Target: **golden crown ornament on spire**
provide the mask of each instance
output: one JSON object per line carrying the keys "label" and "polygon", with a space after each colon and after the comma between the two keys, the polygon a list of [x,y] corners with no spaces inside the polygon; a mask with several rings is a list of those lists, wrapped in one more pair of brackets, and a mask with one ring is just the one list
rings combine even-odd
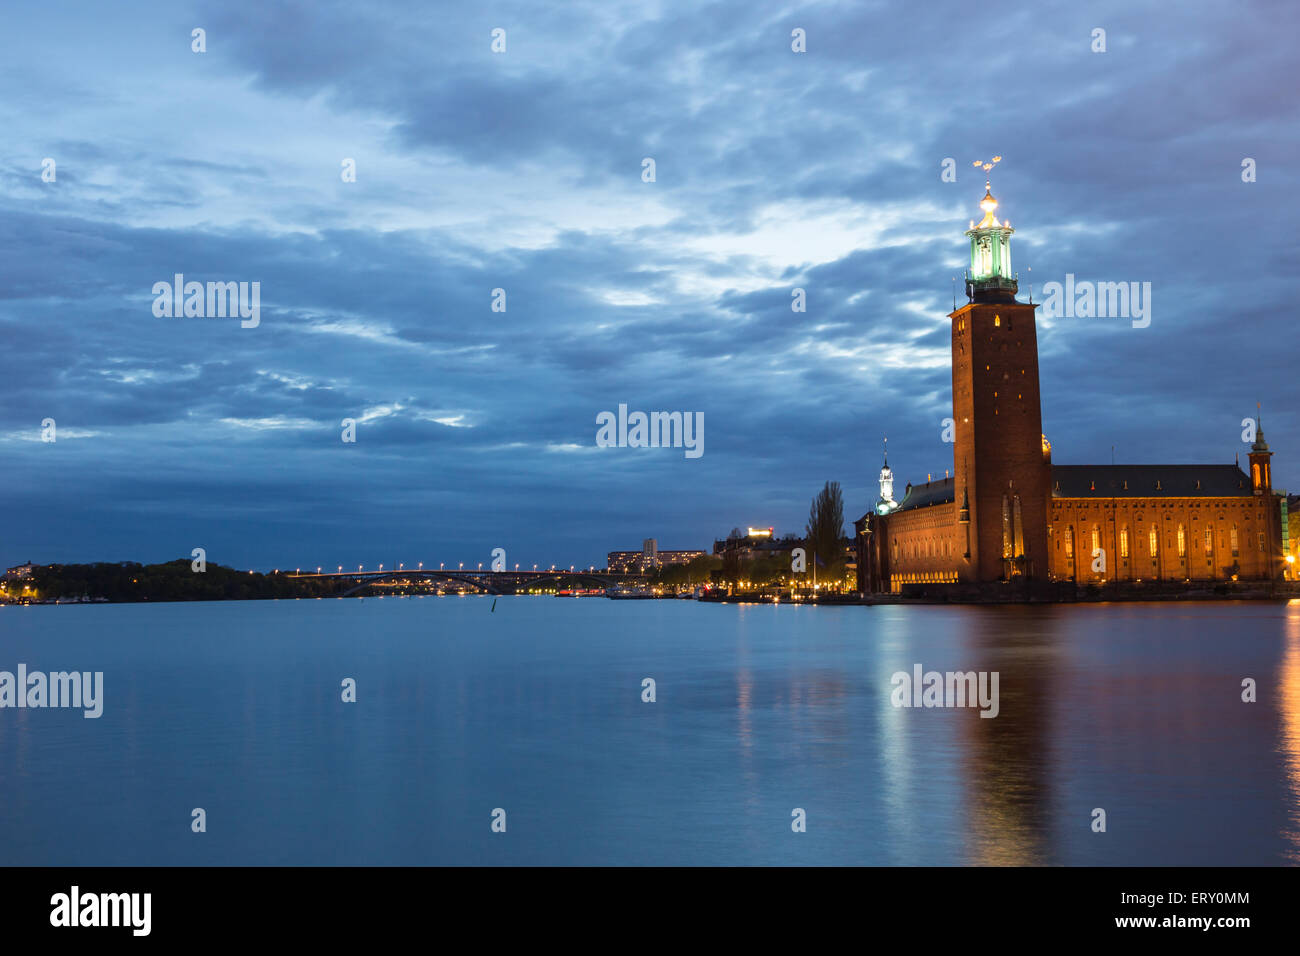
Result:
{"label": "golden crown ornament on spire", "polygon": [[[991,194],[991,182],[986,179],[986,194],[979,205],[984,214],[978,228],[996,227],[1001,225],[994,216],[994,211],[997,207],[997,201]],[[972,165],[977,168],[981,168],[988,173],[1002,158],[999,154],[987,162],[977,159]]]}

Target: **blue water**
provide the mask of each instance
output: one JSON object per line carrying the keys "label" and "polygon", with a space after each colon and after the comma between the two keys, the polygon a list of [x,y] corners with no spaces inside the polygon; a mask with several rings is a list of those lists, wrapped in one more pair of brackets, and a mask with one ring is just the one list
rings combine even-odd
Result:
{"label": "blue water", "polygon": [[[533,597],[489,598],[388,599],[0,608],[0,669],[104,671],[104,714],[90,721],[77,710],[0,709],[0,863],[49,865],[260,864],[1272,864],[1300,861],[1300,606],[1244,604],[1011,607],[780,607]],[[890,676],[917,663],[927,670],[998,671],[1001,713],[987,720],[975,710],[892,707]],[[1241,702],[1243,677],[1257,680],[1258,703]],[[1107,833],[1091,832],[1093,807],[1107,811]],[[206,810],[207,832],[191,832],[191,810]],[[343,703],[340,683],[356,679],[357,703]],[[806,811],[807,832],[791,832],[792,809]],[[506,833],[491,832],[493,809],[506,810]],[[641,701],[644,677],[656,680],[656,702]]]}

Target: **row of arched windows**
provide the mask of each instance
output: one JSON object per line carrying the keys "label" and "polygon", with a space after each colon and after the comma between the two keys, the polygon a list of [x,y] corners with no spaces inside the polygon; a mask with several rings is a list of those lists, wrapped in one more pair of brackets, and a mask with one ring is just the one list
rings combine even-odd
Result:
{"label": "row of arched windows", "polygon": [[908,560],[941,557],[951,557],[954,552],[952,539],[931,537],[929,538],[900,542],[896,538],[893,542],[893,558],[895,562],[901,560]]}
{"label": "row of arched windows", "polygon": [[[1185,525],[1179,522],[1176,531],[1177,556],[1183,558],[1187,556],[1188,537]],[[1130,558],[1129,525],[1123,525],[1119,530],[1119,557]],[[1064,529],[1063,542],[1066,558],[1074,558],[1074,527],[1068,524]],[[1159,554],[1158,528],[1153,525],[1148,529],[1147,548],[1149,555],[1154,558]],[[1101,547],[1101,532],[1099,524],[1093,524],[1090,531],[1090,554],[1096,554]],[[1239,557],[1239,533],[1235,522],[1229,530],[1229,543],[1232,556]],[[1204,554],[1208,557],[1214,554],[1213,529],[1205,528],[1203,540]],[[1261,532],[1258,537],[1259,551],[1265,551],[1265,536]],[[1062,542],[1058,541],[1057,548],[1061,548]],[[1049,525],[1049,534],[1053,531]]]}

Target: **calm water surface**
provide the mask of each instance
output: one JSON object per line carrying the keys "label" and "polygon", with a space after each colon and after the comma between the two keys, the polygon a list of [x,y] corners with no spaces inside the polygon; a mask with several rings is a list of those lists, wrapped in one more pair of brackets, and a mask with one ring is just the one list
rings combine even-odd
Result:
{"label": "calm water surface", "polygon": [[[276,864],[1272,864],[1300,862],[1300,606],[1225,603],[1015,608],[719,606],[686,602],[522,597],[431,598],[0,608],[0,669],[104,671],[104,714],[90,721],[77,710],[0,709],[0,863],[45,865]],[[981,720],[977,710],[893,708],[890,676],[919,662],[927,670],[998,671],[1001,714]],[[1258,703],[1240,702],[1244,677],[1258,681]],[[342,703],[340,682],[356,679],[358,702]],[[791,833],[791,810],[807,812],[807,833]],[[207,811],[207,833],[189,829],[194,807]],[[507,833],[491,833],[491,813],[506,809]],[[1089,829],[1095,807],[1107,811],[1107,833]],[[640,700],[644,677],[657,681],[657,702]]]}

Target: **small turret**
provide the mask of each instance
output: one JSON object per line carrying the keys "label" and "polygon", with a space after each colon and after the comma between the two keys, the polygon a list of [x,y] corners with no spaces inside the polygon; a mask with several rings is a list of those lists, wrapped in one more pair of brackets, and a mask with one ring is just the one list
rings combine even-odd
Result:
{"label": "small turret", "polygon": [[883,466],[879,473],[880,497],[877,502],[875,509],[877,513],[882,515],[887,514],[897,509],[898,505],[893,496],[893,482],[894,478],[892,470],[888,467],[887,452],[887,437],[885,441],[884,460]]}
{"label": "small turret", "polygon": [[1261,495],[1271,492],[1271,460],[1272,454],[1265,439],[1262,427],[1262,414],[1257,402],[1256,439],[1251,446],[1249,456],[1252,490],[1255,495]]}

